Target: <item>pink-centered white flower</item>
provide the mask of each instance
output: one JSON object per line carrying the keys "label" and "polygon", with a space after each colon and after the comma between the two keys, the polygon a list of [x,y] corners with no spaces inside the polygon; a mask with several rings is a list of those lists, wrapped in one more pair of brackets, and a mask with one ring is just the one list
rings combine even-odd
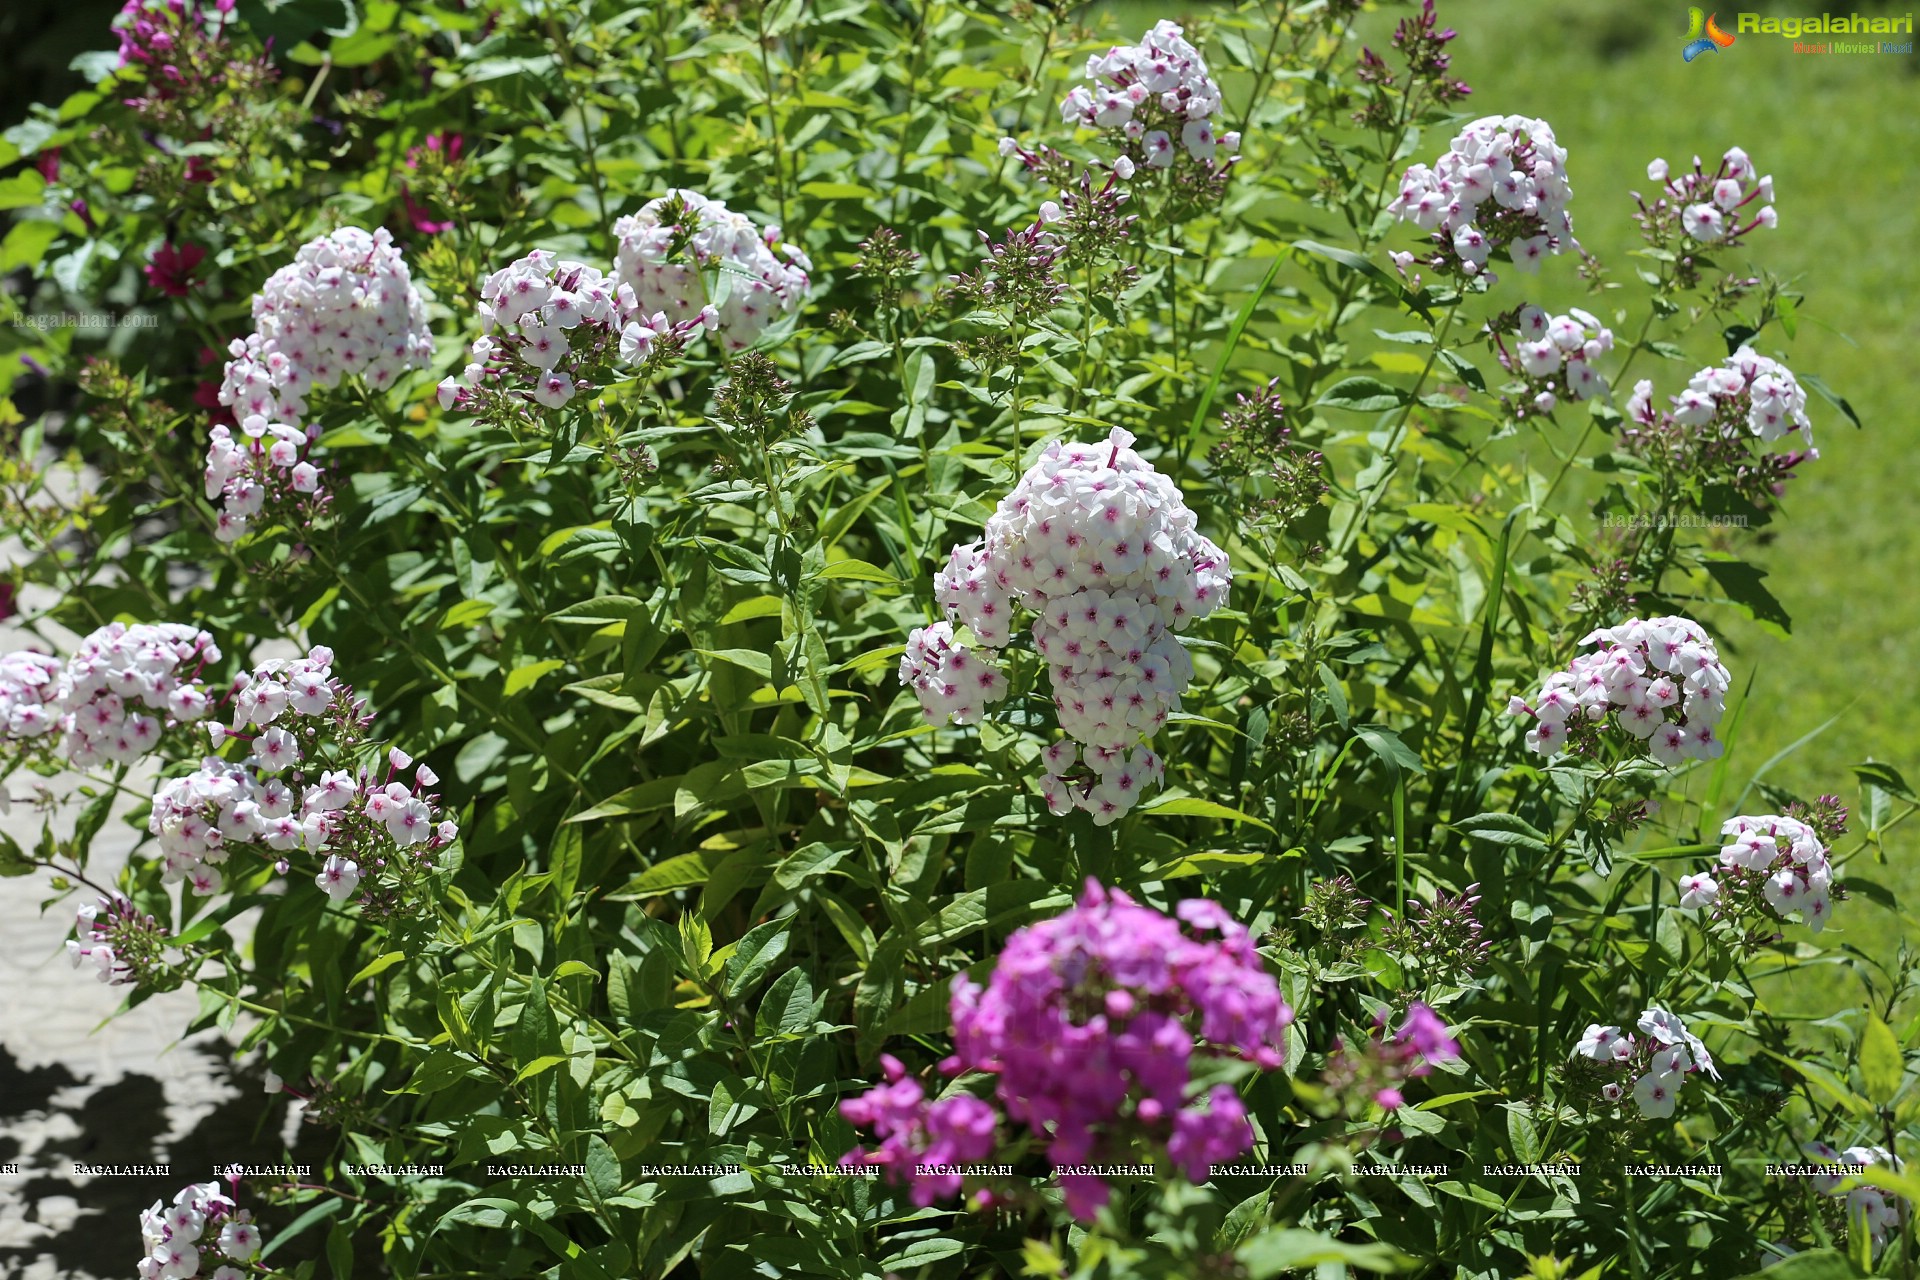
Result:
{"label": "pink-centered white flower", "polygon": [[[1232,576],[1225,552],[1201,534],[1177,486],[1132,449],[1133,435],[1115,428],[1104,442],[1052,444],[989,518],[981,540],[956,546],[935,580],[935,598],[978,645],[962,645],[947,624],[918,630],[901,665],[901,679],[916,689],[930,718],[972,717],[1005,693],[992,654],[1010,643],[1017,610],[1027,610],[1036,651],[1048,667],[1059,724],[1067,738],[1046,750],[1041,790],[1054,813],[1085,808],[1101,825],[1117,820],[1163,777],[1164,765],[1146,744],[1178,707],[1180,694],[1192,677],[1192,662],[1174,634],[1222,605]],[[966,678],[933,685],[944,663]]]}

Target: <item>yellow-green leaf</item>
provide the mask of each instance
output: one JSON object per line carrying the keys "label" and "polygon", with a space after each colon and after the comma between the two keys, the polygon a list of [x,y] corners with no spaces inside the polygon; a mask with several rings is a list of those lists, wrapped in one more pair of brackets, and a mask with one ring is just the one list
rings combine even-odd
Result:
{"label": "yellow-green leaf", "polygon": [[541,677],[565,666],[564,660],[556,659],[548,659],[524,664],[514,669],[508,674],[504,687],[504,696],[511,697],[534,685]]}
{"label": "yellow-green leaf", "polygon": [[396,950],[385,953],[369,963],[353,976],[347,985],[350,989],[364,980],[382,973],[405,959],[403,951]]}
{"label": "yellow-green leaf", "polygon": [[1882,1107],[1891,1102],[1899,1091],[1904,1076],[1905,1066],[1898,1042],[1890,1027],[1875,1014],[1869,1013],[1867,1023],[1862,1033],[1859,1049],[1859,1062],[1862,1082],[1869,1100]]}

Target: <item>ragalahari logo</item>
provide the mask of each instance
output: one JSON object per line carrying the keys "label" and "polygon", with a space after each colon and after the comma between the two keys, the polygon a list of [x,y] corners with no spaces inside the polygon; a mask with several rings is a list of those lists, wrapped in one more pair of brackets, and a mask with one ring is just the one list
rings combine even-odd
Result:
{"label": "ragalahari logo", "polygon": [[1719,28],[1716,22],[1717,14],[1708,17],[1700,7],[1689,7],[1689,27],[1686,38],[1688,42],[1683,49],[1683,59],[1689,63],[1700,54],[1725,48],[1734,43],[1735,37]]}

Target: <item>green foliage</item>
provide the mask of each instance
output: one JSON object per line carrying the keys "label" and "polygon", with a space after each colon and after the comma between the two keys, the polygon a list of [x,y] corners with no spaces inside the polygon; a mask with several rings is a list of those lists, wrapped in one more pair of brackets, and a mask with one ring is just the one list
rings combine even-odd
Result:
{"label": "green foliage", "polygon": [[[26,305],[163,318],[155,329],[0,328],[0,356],[29,355],[80,391],[74,413],[27,420],[0,398],[2,512],[48,637],[122,620],[195,622],[238,658],[266,642],[326,643],[389,739],[441,772],[462,836],[410,910],[378,922],[256,868],[216,907],[170,893],[144,853],[116,886],[173,928],[204,1013],[305,1092],[336,1141],[330,1191],[284,1190],[270,1226],[305,1274],[348,1275],[365,1237],[396,1276],[1268,1276],[1409,1271],[1477,1277],[1744,1274],[1793,1246],[1772,1277],[1857,1275],[1866,1234],[1799,1181],[1764,1174],[1810,1139],[1912,1150],[1912,966],[1785,926],[1750,949],[1675,907],[1677,878],[1710,862],[1724,818],[1808,801],[1706,764],[1666,772],[1628,755],[1539,759],[1503,710],[1600,625],[1667,612],[1791,631],[1752,542],[1683,518],[1732,511],[1776,522],[1817,471],[1765,506],[1650,466],[1617,431],[1634,372],[1691,370],[1728,354],[1727,329],[1779,355],[1801,316],[1847,306],[1774,279],[1712,299],[1685,289],[1668,254],[1472,283],[1403,277],[1385,255],[1419,242],[1384,213],[1405,164],[1437,154],[1461,121],[1425,97],[1359,79],[1345,5],[1220,7],[1191,27],[1247,136],[1225,192],[1199,206],[1143,177],[1126,238],[1069,262],[1056,304],[1004,305],[951,283],[1058,194],[997,150],[1002,135],[1096,161],[1055,110],[1087,54],[1139,35],[1054,9],[964,2],[512,3],[481,14],[376,1],[242,6],[236,43],[275,42],[281,72],[169,108],[174,149],[150,146],[125,72],[8,133],[0,267],[31,269]],[[889,1182],[822,1173],[860,1139],[835,1104],[870,1085],[884,1051],[935,1080],[953,974],[985,975],[1010,932],[1061,911],[1090,876],[1158,905],[1207,896],[1249,925],[1296,1012],[1284,1070],[1240,1085],[1268,1171],[1126,1181],[1093,1226],[1068,1219],[1034,1149],[1008,1153],[1037,1197],[990,1209],[915,1205]],[[1034,786],[1054,720],[1042,665],[1017,653],[1012,696],[976,727],[930,728],[893,674],[909,630],[937,619],[930,578],[1050,440],[1097,438],[1129,429],[1235,565],[1230,604],[1183,634],[1197,675],[1159,740],[1167,786],[1111,826],[1050,814]],[[441,410],[432,389],[477,334],[479,281],[532,248],[608,265],[613,217],[686,186],[776,223],[816,264],[809,302],[745,356],[695,344],[673,365],[511,422]],[[313,234],[387,224],[431,296],[438,362],[383,392],[352,384],[315,399],[335,507],[315,525],[218,542],[200,480],[208,408],[194,399],[263,280]],[[1634,342],[1609,356],[1610,397],[1517,421],[1514,377],[1469,333],[1527,301],[1588,308]],[[1604,1105],[1565,1065],[1584,1027],[1676,1010],[1711,1043],[1725,1080],[1692,1079],[1670,1123]],[[1419,1001],[1439,1010],[1463,1048],[1390,1113],[1336,1082],[1338,1055]],[[98,779],[34,849],[0,839],[0,872],[82,875],[124,775]],[[1867,763],[1842,865],[1892,849],[1917,800],[1895,768]],[[1778,975],[1852,964],[1867,992],[1857,1008],[1786,1019],[1767,1000]],[[1477,886],[1487,957],[1435,952],[1408,911]],[[1284,403],[1287,465],[1237,462],[1232,413],[1264,385]],[[208,249],[185,297],[161,298],[140,273],[161,242]],[[1580,226],[1629,220],[1622,172],[1575,198]],[[368,1164],[445,1166],[443,1175],[380,1179],[335,1170]],[[1629,1177],[1626,1165],[1716,1165],[1710,1176]],[[1360,905],[1340,916],[1323,895],[1343,875]],[[1905,1225],[1878,1273],[1914,1263]]]}

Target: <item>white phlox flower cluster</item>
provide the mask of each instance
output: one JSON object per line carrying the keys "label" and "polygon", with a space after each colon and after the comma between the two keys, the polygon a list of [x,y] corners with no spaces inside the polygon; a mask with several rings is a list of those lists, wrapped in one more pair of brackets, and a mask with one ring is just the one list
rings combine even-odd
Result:
{"label": "white phlox flower cluster", "polygon": [[598,366],[617,350],[625,357],[638,346],[650,346],[655,335],[651,319],[641,316],[631,286],[617,285],[599,269],[537,249],[489,275],[481,286],[482,335],[473,345],[462,373],[441,382],[437,395],[442,408],[475,408],[475,393],[491,385],[511,394],[524,395],[546,409],[560,409],[580,391],[593,389]]}
{"label": "white phlox flower cluster", "polygon": [[1744,149],[1729,148],[1715,172],[1706,172],[1699,157],[1694,157],[1692,172],[1673,176],[1666,160],[1657,158],[1647,166],[1648,180],[1663,183],[1663,193],[1648,214],[1666,218],[1678,209],[1681,227],[1689,238],[1700,244],[1732,243],[1757,228],[1777,227],[1772,176],[1760,176]]}
{"label": "white phlox flower cluster", "polygon": [[141,1280],[242,1280],[253,1272],[252,1263],[261,1251],[263,1240],[249,1210],[237,1208],[233,1199],[221,1192],[219,1179],[203,1184],[191,1184],[178,1193],[170,1207],[157,1200],[140,1217],[144,1254],[137,1268]]}
{"label": "white phlox flower cluster", "polygon": [[224,498],[219,538],[237,540],[268,498],[317,493],[320,473],[302,458],[302,448],[318,436],[318,424],[305,423],[309,392],[330,388],[353,375],[377,390],[390,385],[402,370],[427,364],[434,351],[423,300],[389,231],[345,227],[302,245],[292,262],[273,273],[253,300],[254,333],[231,343],[219,399],[243,426],[240,438],[216,426],[207,461],[206,483],[209,498]]}
{"label": "white phlox flower cluster", "polygon": [[1550,316],[1539,306],[1523,306],[1518,317],[1518,339],[1510,355],[1502,345],[1502,362],[1527,382],[1525,410],[1545,414],[1553,412],[1560,400],[1583,401],[1606,389],[1607,382],[1595,369],[1596,362],[1614,347],[1613,335],[1595,315],[1575,307],[1567,315]]}
{"label": "white phlox flower cluster", "polygon": [[956,639],[951,622],[941,621],[912,631],[899,665],[900,682],[916,691],[929,724],[967,724],[977,722],[986,706],[1004,698],[1008,688],[1005,672]]}
{"label": "white phlox flower cluster", "polygon": [[[1232,153],[1240,144],[1239,132],[1215,133],[1216,122],[1224,116],[1223,94],[1211,77],[1202,54],[1187,40],[1180,25],[1163,19],[1135,45],[1114,46],[1104,54],[1089,56],[1084,74],[1094,85],[1074,87],[1059,106],[1064,123],[1107,132],[1119,151],[1110,166],[1122,181],[1131,179],[1139,168],[1168,169],[1184,154],[1210,170],[1221,147]],[[1017,144],[1010,138],[1001,143],[1002,155],[1017,151]]]}
{"label": "white phlox flower cluster", "polygon": [[1842,1192],[1845,1181],[1870,1165],[1897,1172],[1901,1164],[1885,1147],[1858,1145],[1839,1150],[1822,1141],[1803,1143],[1802,1150],[1808,1157],[1836,1167],[1830,1172],[1810,1175],[1809,1181],[1816,1191],[1827,1196],[1846,1196],[1848,1222],[1865,1221],[1874,1251],[1882,1248],[1899,1228],[1904,1198],[1873,1185],[1861,1185]]}
{"label": "white phlox flower cluster", "polygon": [[[1048,666],[1060,726],[1068,737],[1048,748],[1041,788],[1053,813],[1083,808],[1103,825],[1116,820],[1164,776],[1164,764],[1145,744],[1166,722],[1192,677],[1192,662],[1174,634],[1224,603],[1232,576],[1226,554],[1200,532],[1176,485],[1132,449],[1133,435],[1115,428],[1103,443],[1053,443],[998,506],[980,541],[956,546],[935,580],[935,597],[953,620],[966,626],[985,652],[1009,644],[1016,605],[1031,612],[1035,649]],[[930,719],[977,714],[980,702],[1004,695],[1005,685],[989,677],[990,660],[953,643],[951,628],[919,630],[901,667],[903,681],[914,686]],[[964,680],[939,682],[938,671],[952,671],[956,653]]]}
{"label": "white phlox flower cluster", "polygon": [[778,225],[759,228],[746,216],[728,209],[724,203],[685,189],[676,189],[615,221],[612,229],[617,245],[614,281],[633,290],[637,316],[665,317],[666,323],[683,327],[696,320],[719,333],[727,350],[738,351],[754,344],[773,321],[800,308],[810,286],[811,261],[798,246],[782,243]]}
{"label": "white phlox flower cluster", "polygon": [[1497,251],[1506,250],[1517,269],[1535,271],[1546,255],[1577,247],[1568,207],[1572,194],[1565,166],[1567,152],[1556,144],[1551,127],[1543,120],[1513,115],[1485,117],[1466,126],[1432,167],[1418,163],[1407,169],[1389,212],[1433,234],[1439,252],[1430,261],[1436,267],[1470,275],[1478,274]]}
{"label": "white phlox flower cluster", "polygon": [[1663,764],[1718,758],[1725,746],[1714,733],[1723,713],[1731,677],[1703,627],[1689,618],[1669,617],[1638,619],[1590,633],[1580,643],[1600,647],[1576,656],[1565,671],[1551,673],[1533,699],[1512,698],[1507,713],[1535,721],[1525,738],[1527,748],[1547,758],[1562,753],[1571,734],[1611,717],[1618,728],[1645,745],[1649,756]]}
{"label": "white phlox flower cluster", "polygon": [[[1747,433],[1771,444],[1796,429],[1802,433],[1810,456],[1818,458],[1818,451],[1812,448],[1811,422],[1806,413],[1807,398],[1795,375],[1783,364],[1744,345],[1721,364],[1697,371],[1684,391],[1671,399],[1670,420],[1688,427],[1714,426],[1729,440]],[[1628,417],[1645,426],[1657,425],[1658,416],[1652,405],[1653,386],[1650,380],[1640,380],[1627,406]]]}
{"label": "white phlox flower cluster", "polygon": [[[163,882],[185,881],[194,893],[207,896],[222,889],[221,871],[236,846],[257,846],[278,854],[298,850],[327,855],[314,882],[338,903],[353,894],[363,877],[383,869],[391,858],[408,857],[430,870],[429,856],[457,838],[457,824],[439,818],[430,789],[439,779],[425,763],[418,766],[411,786],[396,777],[413,762],[396,748],[389,750],[386,773],[328,767],[316,754],[330,723],[355,714],[350,691],[333,682],[330,650],[317,646],[302,660],[270,662],[235,682],[232,727],[212,726],[216,746],[230,738],[251,742],[251,754],[241,763],[208,756],[193,773],[164,782],[155,794],[148,829],[160,840]],[[290,868],[282,858],[275,866],[283,874]]]}
{"label": "white phlox flower cluster", "polygon": [[23,741],[46,737],[58,759],[80,771],[105,763],[130,764],[156,745],[168,720],[187,722],[204,718],[213,702],[198,680],[202,667],[220,659],[220,652],[208,633],[183,624],[126,624],[114,622],[87,635],[65,664],[45,655],[18,651],[0,659],[0,713],[5,713],[4,738]]}
{"label": "white phlox flower cluster", "polygon": [[1686,1074],[1702,1070],[1718,1081],[1719,1073],[1704,1043],[1684,1025],[1678,1016],[1656,1005],[1645,1010],[1637,1022],[1640,1037],[1613,1025],[1590,1024],[1570,1056],[1589,1060],[1620,1074],[1621,1081],[1609,1081],[1601,1086],[1601,1095],[1607,1102],[1621,1102],[1630,1090],[1623,1080],[1633,1076],[1630,1092],[1642,1113],[1654,1119],[1672,1116]]}
{"label": "white phlox flower cluster", "polygon": [[1797,912],[1812,933],[1822,931],[1831,915],[1833,872],[1829,851],[1811,826],[1790,816],[1736,816],[1723,823],[1722,835],[1732,839],[1720,852],[1721,879],[1705,872],[1682,877],[1680,906],[1690,909],[1713,908],[1733,886],[1757,891],[1774,913],[1785,920]]}

